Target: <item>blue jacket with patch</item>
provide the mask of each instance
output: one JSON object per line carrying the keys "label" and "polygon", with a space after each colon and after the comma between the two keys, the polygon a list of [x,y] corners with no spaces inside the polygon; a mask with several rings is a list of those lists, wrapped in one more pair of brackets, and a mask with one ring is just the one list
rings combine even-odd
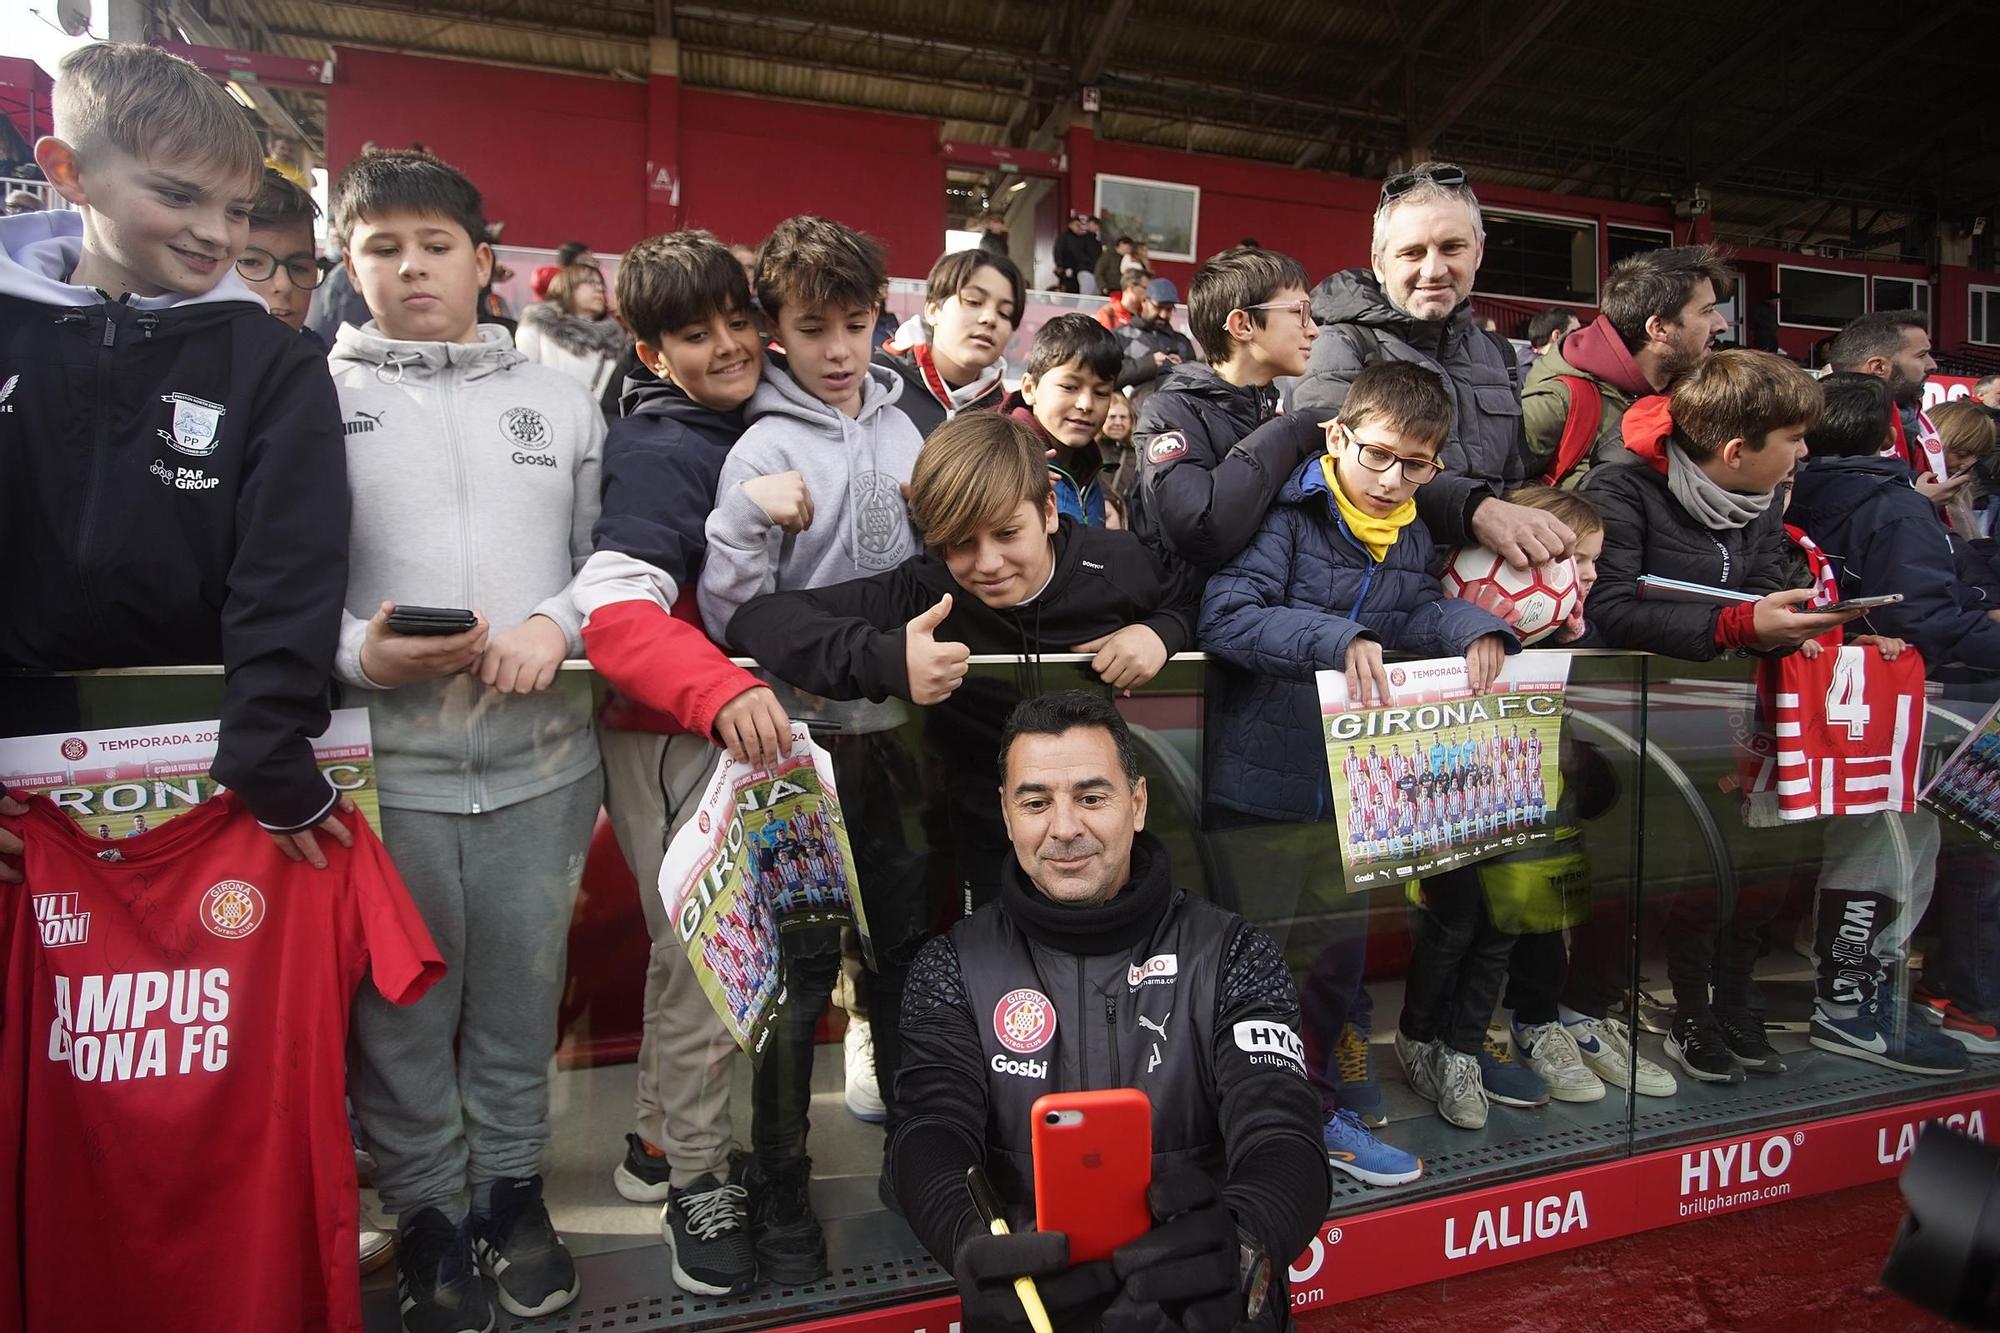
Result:
{"label": "blue jacket with patch", "polygon": [[1280,820],[1317,820],[1333,813],[1314,673],[1344,667],[1349,643],[1361,636],[1379,641],[1386,650],[1423,658],[1459,656],[1480,636],[1500,632],[1513,653],[1520,645],[1503,621],[1471,603],[1445,597],[1432,570],[1434,546],[1421,520],[1408,524],[1380,562],[1350,534],[1341,520],[1316,455],[1294,469],[1249,545],[1207,582],[1197,636],[1213,665],[1205,753],[1207,799],[1230,810]]}
{"label": "blue jacket with patch", "polygon": [[1932,505],[1913,488],[1910,468],[1900,457],[1815,457],[1799,470],[1786,518],[1804,530],[1827,554],[1836,569],[1843,600],[1899,592],[1904,601],[1868,612],[1860,626],[1869,632],[1903,638],[1918,649],[1931,669],[1956,663],[1991,669],[2000,668],[2000,626],[1987,615],[1993,607],[1980,589],[1960,579],[1952,537]]}

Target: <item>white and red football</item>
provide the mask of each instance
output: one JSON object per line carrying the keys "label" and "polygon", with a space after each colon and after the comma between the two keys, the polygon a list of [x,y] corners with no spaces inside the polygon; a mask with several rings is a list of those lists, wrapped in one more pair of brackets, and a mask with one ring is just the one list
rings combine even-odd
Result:
{"label": "white and red football", "polygon": [[1497,554],[1482,547],[1466,546],[1453,551],[1440,578],[1446,595],[1478,601],[1494,595],[1520,613],[1513,626],[1524,645],[1533,645],[1555,631],[1575,612],[1579,595],[1577,576],[1573,560],[1565,558],[1525,570],[1508,566]]}

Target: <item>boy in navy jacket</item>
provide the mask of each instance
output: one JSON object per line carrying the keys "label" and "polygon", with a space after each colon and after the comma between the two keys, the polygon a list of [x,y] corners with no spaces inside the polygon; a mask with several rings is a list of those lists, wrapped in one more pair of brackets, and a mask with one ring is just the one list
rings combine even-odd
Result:
{"label": "boy in navy jacket", "polygon": [[1188,322],[1208,361],[1172,366],[1141,406],[1134,433],[1139,475],[1130,498],[1130,528],[1157,549],[1208,573],[1244,547],[1288,476],[1301,460],[1319,451],[1322,440],[1318,413],[1272,419],[1277,397],[1271,386],[1275,377],[1303,375],[1319,327],[1310,317],[1307,272],[1295,259],[1275,251],[1238,247],[1213,256],[1198,269],[1189,287]]}
{"label": "boy in navy jacket", "polygon": [[747,277],[730,250],[705,231],[651,237],[628,251],[618,271],[618,305],[636,340],[640,368],[624,382],[621,419],[612,425],[605,444],[602,508],[575,595],[585,615],[584,644],[593,665],[613,687],[600,716],[609,818],[635,879],[651,938],[637,1074],[635,1129],[612,1176],[620,1195],[636,1202],[666,1202],[660,1222],[675,1281],[682,1289],[708,1295],[732,1295],[754,1284],[756,1268],[740,1182],[731,1175],[730,1094],[737,1047],[703,991],[655,887],[667,842],[692,811],[721,747],[739,759],[769,765],[788,749],[789,721],[771,688],[728,659],[703,630],[695,590],[706,548],[704,533],[725,459],[746,427],[744,407],[762,379],[763,358]]}
{"label": "boy in navy jacket", "polygon": [[[1356,703],[1385,702],[1390,694],[1382,654],[1389,649],[1424,657],[1465,655],[1473,689],[1486,689],[1518,642],[1502,620],[1476,605],[1442,597],[1428,531],[1416,519],[1415,492],[1438,473],[1437,455],[1451,427],[1451,402],[1436,374],[1408,362],[1382,362],[1361,371],[1327,433],[1328,451],[1297,466],[1246,548],[1208,581],[1198,641],[1219,665],[1208,730],[1208,797],[1233,815],[1292,822],[1328,819],[1333,809],[1314,680],[1317,670],[1343,670]],[[1413,923],[1417,955],[1396,1043],[1416,1087],[1453,1123],[1475,1128],[1484,1123],[1488,1083],[1531,1105],[1539,1082],[1484,1050],[1485,1027],[1501,985],[1512,938],[1492,929],[1475,873],[1461,872],[1427,880]],[[1421,1164],[1369,1136],[1358,1113],[1322,1075],[1327,1147],[1332,1164],[1374,1184],[1414,1179]],[[1342,960],[1314,971],[1343,971],[1353,1004],[1315,1044],[1341,1041],[1348,1019],[1367,1013],[1358,936],[1331,945]],[[1279,903],[1275,916],[1292,916],[1291,903]]]}
{"label": "boy in navy jacket", "polygon": [[[1884,429],[1872,440],[1866,431],[1815,431],[1809,438],[1813,457],[1799,472],[1786,516],[1834,559],[1843,599],[1899,592],[1904,601],[1868,612],[1870,630],[1905,640],[1919,650],[1930,668],[1956,664],[1991,669],[2000,668],[2000,630],[1981,591],[1959,579],[1951,534],[1937,519],[1936,508],[1912,487],[1910,466],[1899,456],[1879,453],[1896,417],[1886,392],[1879,413]],[[1875,396],[1856,381],[1879,386],[1877,378],[1853,371],[1828,375],[1820,384],[1824,394]]]}

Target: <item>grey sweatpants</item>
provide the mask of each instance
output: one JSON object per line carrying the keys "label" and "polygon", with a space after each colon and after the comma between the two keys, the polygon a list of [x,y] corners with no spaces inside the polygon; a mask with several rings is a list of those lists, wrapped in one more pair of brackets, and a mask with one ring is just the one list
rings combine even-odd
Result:
{"label": "grey sweatpants", "polygon": [[1814,952],[1817,1003],[1835,1016],[1850,1017],[1886,983],[1908,998],[1904,973],[1909,938],[1926,911],[1934,891],[1941,832],[1938,818],[1925,808],[1909,813],[1891,811],[1826,819],[1820,874],[1817,886]]}
{"label": "grey sweatpants", "polygon": [[361,987],[352,1013],[349,1095],[376,1166],[376,1182],[385,1210],[402,1216],[433,1205],[455,1220],[464,1215],[467,1187],[536,1174],[549,1139],[549,1079],[570,918],[600,800],[601,778],[596,774],[544,795],[474,816],[382,809],[382,835],[447,968],[445,976],[417,1003],[401,1008],[388,1004],[370,987]]}
{"label": "grey sweatpants", "polygon": [[699,984],[685,947],[669,921],[657,885],[666,845],[691,815],[721,751],[702,737],[686,734],[667,735],[604,729],[599,735],[607,782],[607,810],[616,837],[635,878],[651,944],[645,984],[636,1092],[636,1132],[666,1154],[672,1185],[684,1189],[704,1174],[726,1177],[733,1140],[729,1104],[738,1046]]}

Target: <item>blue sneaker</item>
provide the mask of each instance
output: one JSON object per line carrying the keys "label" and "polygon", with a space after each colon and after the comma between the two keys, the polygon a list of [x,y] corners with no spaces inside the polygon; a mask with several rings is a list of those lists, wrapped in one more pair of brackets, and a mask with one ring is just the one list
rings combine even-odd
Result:
{"label": "blue sneaker", "polygon": [[1850,1017],[1835,1017],[1816,1007],[1810,1026],[1809,1044],[1820,1049],[1912,1074],[1939,1076],[1966,1071],[1970,1064],[1966,1053],[1957,1042],[1944,1038],[1913,1019],[1906,1007],[1899,1005],[1894,1010],[1900,1020],[1884,1022],[1879,999],[1873,999]]}
{"label": "blue sneaker", "polygon": [[1355,1112],[1366,1126],[1379,1127],[1388,1123],[1383,1095],[1374,1073],[1368,1036],[1353,1023],[1344,1025],[1335,1048],[1335,1086],[1340,1106]]}
{"label": "blue sneaker", "polygon": [[1365,1183],[1378,1186],[1394,1186],[1419,1179],[1423,1170],[1422,1159],[1377,1139],[1353,1111],[1342,1109],[1326,1122],[1323,1128],[1323,1143],[1332,1166]]}
{"label": "blue sneaker", "polygon": [[1495,1038],[1489,1033],[1485,1038],[1477,1057],[1483,1087],[1490,1102],[1517,1107],[1536,1107],[1546,1104],[1550,1098],[1548,1088],[1538,1076],[1515,1060],[1507,1042]]}

